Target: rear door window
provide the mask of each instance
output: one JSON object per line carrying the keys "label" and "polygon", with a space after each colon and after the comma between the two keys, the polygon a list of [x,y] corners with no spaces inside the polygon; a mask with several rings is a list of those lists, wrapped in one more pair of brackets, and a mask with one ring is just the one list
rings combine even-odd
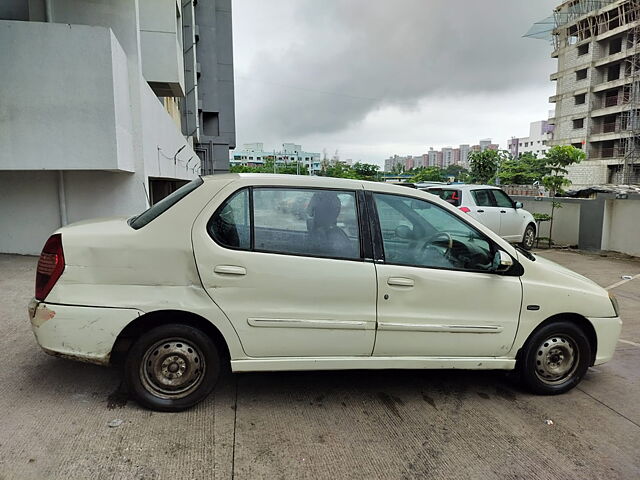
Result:
{"label": "rear door window", "polygon": [[239,249],[250,250],[250,222],[249,188],[245,188],[237,192],[224,202],[210,220],[207,227],[210,235],[216,242],[223,246],[235,249]]}
{"label": "rear door window", "polygon": [[490,207],[494,206],[494,202],[493,197],[490,190],[473,190],[471,193],[477,206],[481,206]]}
{"label": "rear door window", "polygon": [[460,206],[462,201],[462,191],[455,189],[442,189],[438,194],[440,198],[455,206]]}
{"label": "rear door window", "polygon": [[235,193],[221,205],[208,223],[208,233],[219,245],[229,248],[275,253],[349,259],[361,259],[360,236],[355,192],[332,190],[257,187],[244,189]]}
{"label": "rear door window", "polygon": [[259,251],[326,257],[354,259],[360,258],[360,242],[355,193],[346,191],[278,188],[257,188],[253,190],[255,249]]}

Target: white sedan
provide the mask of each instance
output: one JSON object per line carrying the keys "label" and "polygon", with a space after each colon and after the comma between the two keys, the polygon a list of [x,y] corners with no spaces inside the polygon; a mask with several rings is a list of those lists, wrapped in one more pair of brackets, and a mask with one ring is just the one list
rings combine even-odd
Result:
{"label": "white sedan", "polygon": [[196,179],[136,217],[86,221],[61,228],[46,242],[37,267],[36,294],[29,307],[32,329],[40,346],[49,354],[106,365],[124,357],[124,376],[130,392],[139,403],[155,410],[176,411],[191,407],[206,397],[214,388],[222,365],[229,361],[232,371],[319,370],[413,368],[517,369],[529,390],[542,394],[563,393],[578,384],[589,367],[611,360],[621,327],[615,299],[592,281],[546,260],[517,249],[477,221],[438,197],[416,190],[377,183],[319,177],[227,174]]}
{"label": "white sedan", "polygon": [[520,243],[523,248],[530,250],[533,246],[536,236],[536,223],[531,213],[523,209],[522,203],[513,201],[510,196],[498,187],[486,185],[464,185],[452,184],[450,185],[435,185],[422,188],[423,190],[436,195],[457,207],[497,233],[506,240],[512,243]]}

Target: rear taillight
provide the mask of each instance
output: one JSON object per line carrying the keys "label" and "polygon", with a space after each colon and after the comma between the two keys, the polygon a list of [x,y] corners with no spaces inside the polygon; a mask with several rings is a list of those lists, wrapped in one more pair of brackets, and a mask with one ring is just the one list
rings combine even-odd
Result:
{"label": "rear taillight", "polygon": [[50,237],[45,244],[39,259],[37,269],[35,291],[35,298],[43,302],[63,272],[65,264],[61,236],[61,234],[55,234]]}
{"label": "rear taillight", "polygon": [[464,207],[459,207],[460,210],[465,213],[470,213],[471,210],[467,207],[466,207],[462,206]]}

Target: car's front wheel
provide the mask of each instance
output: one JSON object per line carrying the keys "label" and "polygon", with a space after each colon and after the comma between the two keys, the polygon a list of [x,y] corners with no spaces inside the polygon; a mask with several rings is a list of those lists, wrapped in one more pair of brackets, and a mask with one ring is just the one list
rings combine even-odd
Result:
{"label": "car's front wheel", "polygon": [[214,388],[219,376],[220,368],[220,358],[216,346],[210,337],[194,327],[178,324],[170,324],[157,327],[145,333],[136,340],[127,354],[124,376],[130,393],[137,402],[150,409],[162,411],[180,411],[191,407],[203,400]]}
{"label": "car's front wheel", "polygon": [[558,321],[546,325],[532,335],[527,342],[519,360],[519,366],[521,377],[527,387],[534,393],[547,395],[564,393],[577,385],[581,380],[589,367],[591,356],[591,349],[589,341],[582,329],[574,323],[567,321]]}
{"label": "car's front wheel", "polygon": [[526,228],[523,235],[523,239],[521,244],[524,249],[528,250],[532,250],[535,240],[536,232],[535,225],[529,224]]}

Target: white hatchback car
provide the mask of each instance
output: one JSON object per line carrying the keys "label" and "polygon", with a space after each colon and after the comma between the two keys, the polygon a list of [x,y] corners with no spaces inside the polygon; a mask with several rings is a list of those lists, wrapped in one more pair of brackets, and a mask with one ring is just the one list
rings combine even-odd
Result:
{"label": "white hatchback car", "polygon": [[422,188],[423,190],[436,195],[467,213],[511,243],[520,243],[523,248],[529,250],[533,247],[536,236],[536,223],[532,214],[522,208],[522,203],[513,201],[504,191],[497,187],[486,185],[474,185],[452,184],[450,185],[435,185]]}
{"label": "white hatchback car", "polygon": [[222,364],[230,360],[232,371],[316,370],[414,368],[518,369],[528,389],[541,394],[562,393],[577,385],[589,366],[611,360],[621,327],[616,304],[604,289],[584,277],[513,246],[468,215],[435,196],[421,191],[377,183],[319,177],[227,174],[196,179],[137,216],[81,222],[61,228],[46,242],[37,267],[36,294],[28,309],[34,334],[41,347],[50,354],[106,365],[124,357],[124,378],[133,397],[145,407],[169,411],[183,410],[204,399],[215,386]]}

